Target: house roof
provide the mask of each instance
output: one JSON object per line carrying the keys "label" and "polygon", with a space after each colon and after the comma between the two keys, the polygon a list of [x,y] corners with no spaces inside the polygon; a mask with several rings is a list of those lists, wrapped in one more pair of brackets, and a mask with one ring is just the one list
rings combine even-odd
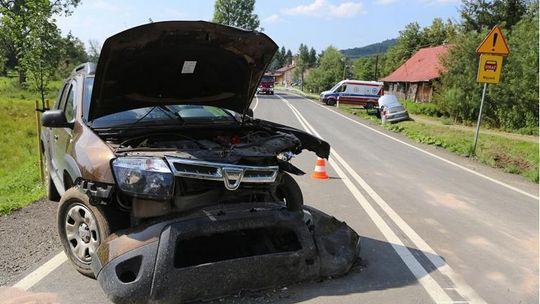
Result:
{"label": "house roof", "polygon": [[450,46],[448,45],[442,45],[440,46],[424,48],[419,50],[409,59],[397,69],[389,75],[380,80],[382,81],[387,82],[412,82],[429,81],[439,77],[443,68],[440,59],[441,56],[446,54]]}
{"label": "house roof", "polygon": [[292,65],[288,65],[281,67],[282,68],[276,70],[275,73],[283,73],[296,67],[294,64],[290,64]]}

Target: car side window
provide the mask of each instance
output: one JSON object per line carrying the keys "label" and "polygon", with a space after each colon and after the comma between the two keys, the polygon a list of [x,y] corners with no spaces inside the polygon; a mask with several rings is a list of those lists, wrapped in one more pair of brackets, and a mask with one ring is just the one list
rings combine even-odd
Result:
{"label": "car side window", "polygon": [[337,91],[338,93],[345,92],[347,87],[348,86],[344,85],[340,87],[340,89],[339,87]]}
{"label": "car side window", "polygon": [[69,83],[68,83],[64,85],[60,91],[57,99],[53,107],[53,109],[63,109],[64,105],[63,101],[64,101],[70,85]]}
{"label": "car side window", "polygon": [[74,94],[75,87],[72,83],[69,89],[65,104],[64,112],[67,121],[70,122],[74,119],[75,115],[75,112],[74,99],[75,101]]}

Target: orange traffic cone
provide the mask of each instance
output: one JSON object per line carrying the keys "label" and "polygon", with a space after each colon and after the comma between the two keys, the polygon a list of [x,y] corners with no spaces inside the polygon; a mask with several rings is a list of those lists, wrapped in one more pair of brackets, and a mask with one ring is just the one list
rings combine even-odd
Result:
{"label": "orange traffic cone", "polygon": [[325,159],[321,158],[317,158],[316,165],[314,171],[311,176],[312,178],[317,179],[327,179],[329,178],[326,171],[326,163]]}

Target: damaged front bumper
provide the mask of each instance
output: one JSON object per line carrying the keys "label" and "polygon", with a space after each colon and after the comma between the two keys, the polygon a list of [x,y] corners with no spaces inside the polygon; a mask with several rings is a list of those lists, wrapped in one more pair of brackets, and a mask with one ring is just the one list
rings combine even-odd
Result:
{"label": "damaged front bumper", "polygon": [[349,271],[359,254],[359,236],[344,223],[313,208],[305,206],[303,211],[290,212],[280,204],[267,203],[215,206],[190,215],[159,222],[111,236],[99,247],[93,258],[93,266],[97,279],[107,296],[115,303],[176,303],[212,299],[236,293],[242,290],[254,290],[321,277],[342,275]]}

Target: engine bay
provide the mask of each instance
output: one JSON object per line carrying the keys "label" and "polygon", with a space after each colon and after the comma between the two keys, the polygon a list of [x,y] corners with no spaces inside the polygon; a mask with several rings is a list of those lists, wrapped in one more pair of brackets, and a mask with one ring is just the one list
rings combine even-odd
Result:
{"label": "engine bay", "polygon": [[217,132],[198,132],[194,134],[189,132],[150,133],[140,136],[128,138],[121,141],[113,140],[107,141],[117,154],[147,151],[173,151],[181,153],[182,157],[213,162],[221,162],[234,164],[263,166],[276,165],[279,160],[288,160],[294,154],[299,154],[302,149],[301,141],[293,134],[278,131],[272,132],[264,130],[225,130]]}

